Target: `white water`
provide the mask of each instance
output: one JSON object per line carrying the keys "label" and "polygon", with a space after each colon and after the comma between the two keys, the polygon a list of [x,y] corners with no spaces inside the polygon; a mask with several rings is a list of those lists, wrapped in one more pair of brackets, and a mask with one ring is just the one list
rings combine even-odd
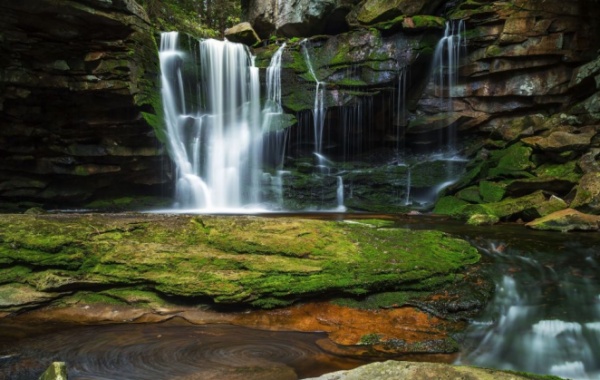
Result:
{"label": "white water", "polygon": [[266,71],[267,93],[267,98],[262,111],[262,127],[263,133],[266,137],[264,150],[265,160],[278,168],[282,167],[284,161],[287,131],[284,127],[282,118],[284,114],[281,104],[281,66],[282,56],[286,46],[284,42],[271,59],[270,63]]}
{"label": "white water", "polygon": [[[254,65],[253,58],[245,46],[225,41],[205,40],[197,42],[197,54],[180,51],[178,44],[178,32],[162,33],[161,39],[160,58],[162,77],[162,94],[168,138],[168,148],[176,167],[176,207],[186,211],[221,212],[256,209],[260,203],[263,178],[262,164],[265,158],[274,162],[275,166],[281,166],[284,154],[285,132],[281,132],[281,85],[280,74],[282,53],[285,45],[280,48],[273,58],[267,72],[267,98],[264,109],[260,109],[260,92],[259,71]],[[196,82],[186,77],[196,70]]]}
{"label": "white water", "polygon": [[325,102],[325,87],[326,83],[319,81],[314,70],[307,45],[310,43],[306,39],[302,41],[302,49],[306,64],[309,70],[309,71],[315,82],[315,95],[313,111],[313,123],[314,133],[315,153],[322,153],[323,133],[326,113]]}
{"label": "white water", "polygon": [[[457,23],[453,22],[446,22],[444,36],[437,44],[434,55],[433,67],[436,72],[434,79],[434,83],[438,96],[444,98],[446,110],[449,115],[453,110],[453,98],[455,95],[454,90],[458,81],[458,70],[461,59],[466,52],[466,41],[464,37],[466,33],[465,21],[461,20]],[[454,127],[450,125],[446,142],[448,154],[453,155],[456,151],[456,131]]]}
{"label": "white water", "polygon": [[[489,246],[487,250],[500,264],[495,268],[505,273],[509,267],[502,268],[502,262],[517,270],[516,274],[503,274],[497,285],[495,295],[484,317],[469,328],[468,340],[473,343],[460,358],[459,363],[553,375],[573,379],[600,379],[600,332],[600,304],[597,299],[600,288],[596,278],[599,267],[596,263],[561,263],[562,257],[546,258],[551,266],[546,265],[503,244]],[[582,255],[582,250],[576,245],[562,247],[566,250],[559,255]],[[584,254],[591,258],[597,253],[595,249]]]}

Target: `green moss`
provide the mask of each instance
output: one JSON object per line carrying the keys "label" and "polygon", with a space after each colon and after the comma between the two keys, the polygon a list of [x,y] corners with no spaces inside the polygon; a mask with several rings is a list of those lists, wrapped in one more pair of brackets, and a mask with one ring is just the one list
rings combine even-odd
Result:
{"label": "green moss", "polygon": [[562,164],[547,163],[540,166],[533,171],[538,177],[543,178],[547,178],[547,177],[565,180],[573,183],[577,183],[582,176],[577,166],[577,161],[573,160],[566,163]]}
{"label": "green moss", "polygon": [[413,25],[415,29],[443,29],[445,26],[445,19],[441,17],[434,16],[428,15],[416,15],[411,17]]}
{"label": "green moss", "polygon": [[499,218],[498,217],[494,215],[480,214],[473,214],[468,218],[467,223],[469,225],[476,226],[487,225],[491,225],[495,224],[499,222]]}
{"label": "green moss", "polygon": [[531,161],[532,148],[524,146],[522,143],[517,143],[512,145],[505,149],[493,152],[490,159],[496,164],[492,166],[488,173],[490,178],[499,177],[532,177],[534,176],[527,171],[533,169],[534,165]]}
{"label": "green moss", "polygon": [[359,309],[375,310],[381,308],[400,307],[406,304],[410,299],[422,299],[431,293],[423,290],[423,292],[417,291],[403,291],[401,292],[386,292],[374,294],[364,298],[359,299],[353,298],[340,298],[332,299],[331,302],[336,305],[349,307]]}
{"label": "green moss", "polygon": [[24,282],[25,280],[31,272],[31,269],[19,265],[6,268],[0,268],[0,272],[2,275],[0,278],[0,284],[10,283],[15,282],[20,282],[18,281]]}
{"label": "green moss", "polygon": [[366,334],[361,337],[358,343],[360,345],[373,345],[381,343],[381,339],[383,338],[383,335],[375,333],[368,333],[370,334]]}
{"label": "green moss", "polygon": [[505,191],[505,185],[494,182],[488,181],[480,181],[479,186],[479,191],[481,195],[483,201],[488,203],[492,202],[496,202],[500,201],[504,197]]}
{"label": "green moss", "polygon": [[502,48],[501,48],[497,45],[489,45],[485,51],[485,56],[488,57],[494,57],[499,56],[502,52]]}
{"label": "green moss", "polygon": [[[99,215],[28,216],[11,214],[0,221],[0,256],[6,266],[37,266],[38,272],[23,281],[29,281],[41,290],[47,291],[93,285],[105,288],[102,297],[112,298],[119,302],[160,302],[145,293],[136,293],[140,290],[185,297],[204,297],[220,303],[244,303],[262,307],[276,307],[313,295],[356,295],[385,291],[429,290],[454,280],[459,270],[479,260],[478,252],[466,242],[439,232],[367,227],[357,224],[295,219],[270,219],[246,217],[197,217],[142,214],[112,217]],[[113,288],[134,289],[116,292]]]}
{"label": "green moss", "polygon": [[456,198],[463,200],[467,202],[476,203],[481,203],[482,201],[481,194],[480,196],[479,186],[473,186],[463,189],[456,193]]}
{"label": "green moss", "polygon": [[437,201],[433,211],[433,213],[437,214],[455,216],[455,217],[460,215],[465,205],[466,207],[469,203],[463,200],[457,198],[453,196],[446,196],[441,198]]}

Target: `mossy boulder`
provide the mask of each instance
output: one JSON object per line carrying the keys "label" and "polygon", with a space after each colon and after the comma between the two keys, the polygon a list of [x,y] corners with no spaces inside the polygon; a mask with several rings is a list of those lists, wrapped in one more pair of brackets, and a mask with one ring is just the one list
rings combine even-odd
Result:
{"label": "mossy boulder", "polygon": [[[246,304],[267,308],[288,304],[307,297],[338,295],[358,295],[387,290],[419,290],[434,289],[454,279],[464,266],[478,262],[478,252],[466,242],[440,232],[382,228],[361,224],[282,218],[183,216],[121,214],[117,215],[6,215],[0,222],[0,279],[11,273],[14,282],[3,286],[1,308],[13,310],[30,303],[10,302],[13,288],[27,288],[37,301],[49,302],[68,294],[84,291],[102,291],[102,298],[126,299],[137,290],[154,293],[162,298],[174,296],[184,300],[201,300],[225,304]],[[109,293],[110,289],[120,290],[121,294]]]}
{"label": "mossy boulder", "polygon": [[532,177],[528,170],[533,169],[535,164],[531,161],[532,149],[520,143],[516,143],[508,147],[508,148],[492,152],[491,157],[493,164],[488,173],[488,177],[492,178],[501,177]]}
{"label": "mossy boulder", "polygon": [[600,214],[600,173],[596,172],[592,172],[584,175],[575,189],[575,197],[571,203],[571,208],[575,208],[584,211],[590,212],[594,214]]}
{"label": "mossy boulder", "polygon": [[515,220],[519,219],[530,220],[544,216],[556,211],[566,208],[567,204],[560,198],[553,196],[547,196],[542,190],[520,197],[508,197],[496,202],[477,204],[471,204],[465,201],[452,196],[447,196],[439,199],[433,211],[435,213],[452,216],[461,219],[470,220],[470,224],[489,224],[488,221],[509,220]]}
{"label": "mossy boulder", "polygon": [[532,229],[566,232],[575,230],[584,231],[598,231],[600,228],[600,216],[585,214],[573,209],[569,208],[549,214],[544,217],[534,220],[526,224],[526,226]]}
{"label": "mossy boulder", "polygon": [[410,16],[422,14],[426,14],[434,9],[442,1],[410,0],[363,0],[360,4],[353,9],[347,16],[347,20],[350,25],[372,25],[381,22],[391,20],[399,16],[404,15]]}

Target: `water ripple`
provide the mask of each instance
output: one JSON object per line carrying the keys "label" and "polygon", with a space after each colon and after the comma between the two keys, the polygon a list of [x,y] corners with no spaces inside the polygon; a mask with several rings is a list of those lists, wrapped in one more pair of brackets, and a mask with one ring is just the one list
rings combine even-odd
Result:
{"label": "water ripple", "polygon": [[72,328],[21,340],[11,347],[12,355],[6,357],[0,371],[0,378],[19,380],[36,379],[46,366],[54,360],[67,361],[70,379],[92,379],[96,380],[121,379],[139,380],[144,379],[293,379],[356,366],[359,362],[330,356],[322,351],[315,342],[325,336],[321,334],[290,332],[273,332],[226,325],[197,326],[170,324],[131,324],[119,325],[91,326]]}

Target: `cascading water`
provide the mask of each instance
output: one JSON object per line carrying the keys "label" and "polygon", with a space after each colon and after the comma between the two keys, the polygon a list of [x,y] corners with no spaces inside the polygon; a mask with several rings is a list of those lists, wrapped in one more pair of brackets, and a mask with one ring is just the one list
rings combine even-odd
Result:
{"label": "cascading water", "polygon": [[467,348],[458,362],[463,364],[547,374],[574,379],[600,379],[600,292],[597,276],[600,272],[596,247],[586,247],[574,242],[558,243],[554,242],[552,247],[545,248],[539,252],[522,251],[507,244],[497,243],[481,248],[495,260],[495,273],[504,273],[498,278],[495,295],[484,316],[470,327],[467,336]]}
{"label": "cascading water", "polygon": [[[434,76],[434,84],[438,95],[444,99],[446,111],[449,115],[453,110],[453,101],[454,93],[458,79],[458,69],[462,56],[465,55],[466,46],[464,37],[466,33],[466,26],[464,20],[456,22],[446,22],[444,36],[438,43],[435,50],[433,63],[433,67],[436,73]],[[451,124],[448,128],[446,147],[448,155],[454,155],[456,152],[456,128]]]}
{"label": "cascading water", "polygon": [[262,128],[265,139],[264,155],[265,161],[271,163],[278,168],[282,168],[285,151],[285,143],[287,131],[282,124],[283,110],[281,104],[281,66],[282,56],[286,46],[285,42],[279,48],[273,56],[266,71],[267,95],[266,101],[262,111]]}
{"label": "cascading water", "polygon": [[308,69],[315,82],[315,97],[313,111],[314,140],[315,148],[315,153],[322,154],[323,129],[324,130],[326,108],[325,107],[325,83],[318,80],[311,61],[309,51],[307,45],[309,40],[302,40],[302,49]]}
{"label": "cascading water", "polygon": [[[177,168],[176,201],[179,208],[188,209],[216,210],[242,207],[249,204],[256,204],[259,200],[262,154],[262,131],[260,127],[260,91],[258,73],[247,50],[243,45],[213,40],[205,40],[198,43],[199,58],[179,50],[178,33],[162,33],[161,40],[160,58],[162,77],[162,93],[170,154]],[[194,70],[199,65],[199,90],[186,90],[183,77],[186,71]],[[190,99],[185,98],[188,91]]]}

